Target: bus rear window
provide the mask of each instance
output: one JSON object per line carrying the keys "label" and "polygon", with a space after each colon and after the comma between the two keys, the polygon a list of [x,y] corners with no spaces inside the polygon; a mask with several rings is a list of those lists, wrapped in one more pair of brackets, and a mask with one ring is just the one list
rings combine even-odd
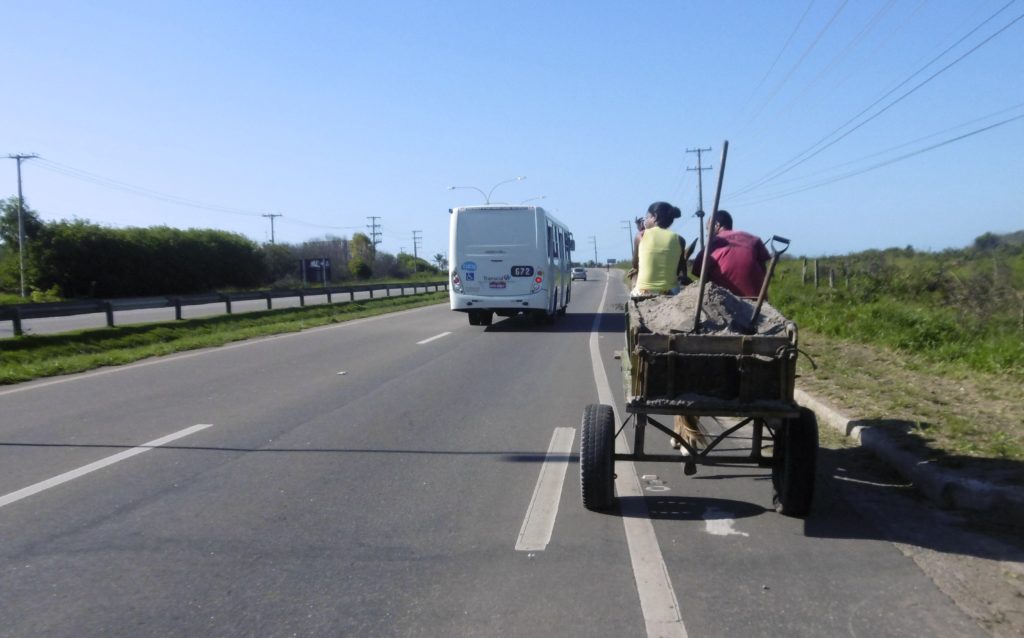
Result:
{"label": "bus rear window", "polygon": [[528,210],[497,210],[493,211],[479,211],[463,212],[459,217],[457,230],[460,243],[466,246],[477,246],[481,245],[500,246],[535,245],[535,217],[533,212]]}

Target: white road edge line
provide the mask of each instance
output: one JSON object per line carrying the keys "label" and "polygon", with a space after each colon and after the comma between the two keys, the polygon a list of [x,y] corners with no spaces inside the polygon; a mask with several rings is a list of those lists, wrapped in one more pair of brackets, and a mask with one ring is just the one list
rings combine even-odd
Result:
{"label": "white road edge line", "polygon": [[134,456],[148,451],[212,426],[212,424],[197,424],[179,431],[89,464],[0,497],[0,508],[46,490]]}
{"label": "white road edge line", "polygon": [[[682,619],[677,598],[659,545],[634,465],[631,461],[615,461],[616,476],[615,487],[621,502],[622,518],[627,539],[627,543],[648,638],[686,638],[688,634]],[[612,407],[616,423],[622,422],[600,355],[598,330],[611,276],[609,271],[607,276],[604,291],[592,325],[589,346],[599,401]],[[616,453],[629,453],[629,447],[622,433],[616,440]]]}
{"label": "white road edge line", "polygon": [[448,332],[444,332],[429,338],[416,342],[417,345],[422,345],[444,337],[450,335],[451,333],[449,330]]}
{"label": "white road edge line", "polygon": [[554,430],[545,460],[543,464],[515,546],[516,551],[543,551],[550,542],[559,506],[561,494],[575,435],[575,427],[559,427]]}

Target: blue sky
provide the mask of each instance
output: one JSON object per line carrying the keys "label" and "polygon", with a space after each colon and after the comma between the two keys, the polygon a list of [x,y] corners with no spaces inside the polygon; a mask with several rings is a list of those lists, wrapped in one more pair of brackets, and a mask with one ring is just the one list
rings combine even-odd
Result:
{"label": "blue sky", "polygon": [[[697,157],[685,149],[704,147],[704,208],[711,210],[724,139],[729,141],[721,204],[746,231],[792,238],[792,254],[814,256],[893,246],[939,249],[968,245],[978,234],[1024,230],[1024,0],[863,0],[575,2],[76,2],[37,1],[5,4],[5,53],[0,63],[8,97],[0,102],[0,154],[38,153],[22,165],[25,200],[46,219],[81,218],[116,227],[161,225],[218,228],[268,242],[273,212],[278,243],[365,231],[372,215],[380,218],[384,251],[412,250],[413,231],[421,231],[420,255],[446,252],[449,207],[482,203],[476,190],[447,190],[449,184],[490,188],[517,175],[528,179],[498,186],[492,200],[516,203],[536,197],[574,230],[578,257],[625,258],[630,244],[624,221],[642,214],[653,200],[669,200],[685,212],[673,228],[689,239],[697,234]],[[0,174],[0,197],[16,194],[15,162],[7,159]]]}

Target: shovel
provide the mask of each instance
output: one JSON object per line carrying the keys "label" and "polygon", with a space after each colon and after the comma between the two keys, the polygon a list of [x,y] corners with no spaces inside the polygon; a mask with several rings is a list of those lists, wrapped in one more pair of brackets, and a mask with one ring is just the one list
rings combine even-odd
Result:
{"label": "shovel", "polygon": [[[745,331],[748,334],[755,334],[761,308],[765,299],[771,278],[779,258],[789,248],[790,240],[776,235],[771,238],[770,242],[772,255],[764,281],[763,281],[749,325]],[[782,246],[781,250],[776,246],[776,242]]]}

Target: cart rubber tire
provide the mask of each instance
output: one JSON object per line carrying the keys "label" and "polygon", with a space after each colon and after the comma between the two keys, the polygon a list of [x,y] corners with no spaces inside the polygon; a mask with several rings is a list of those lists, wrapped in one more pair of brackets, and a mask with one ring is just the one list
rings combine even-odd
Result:
{"label": "cart rubber tire", "polygon": [[606,511],[614,505],[614,431],[615,427],[614,412],[610,406],[601,404],[590,404],[585,407],[582,421],[580,451],[580,477],[582,501],[585,508],[592,511]]}
{"label": "cart rubber tire", "polygon": [[773,447],[773,464],[772,468],[773,502],[776,511],[786,516],[803,517],[809,513],[813,496],[816,471],[816,460],[818,445],[818,426],[815,414],[810,410],[801,406],[798,419],[787,419],[777,432]]}

